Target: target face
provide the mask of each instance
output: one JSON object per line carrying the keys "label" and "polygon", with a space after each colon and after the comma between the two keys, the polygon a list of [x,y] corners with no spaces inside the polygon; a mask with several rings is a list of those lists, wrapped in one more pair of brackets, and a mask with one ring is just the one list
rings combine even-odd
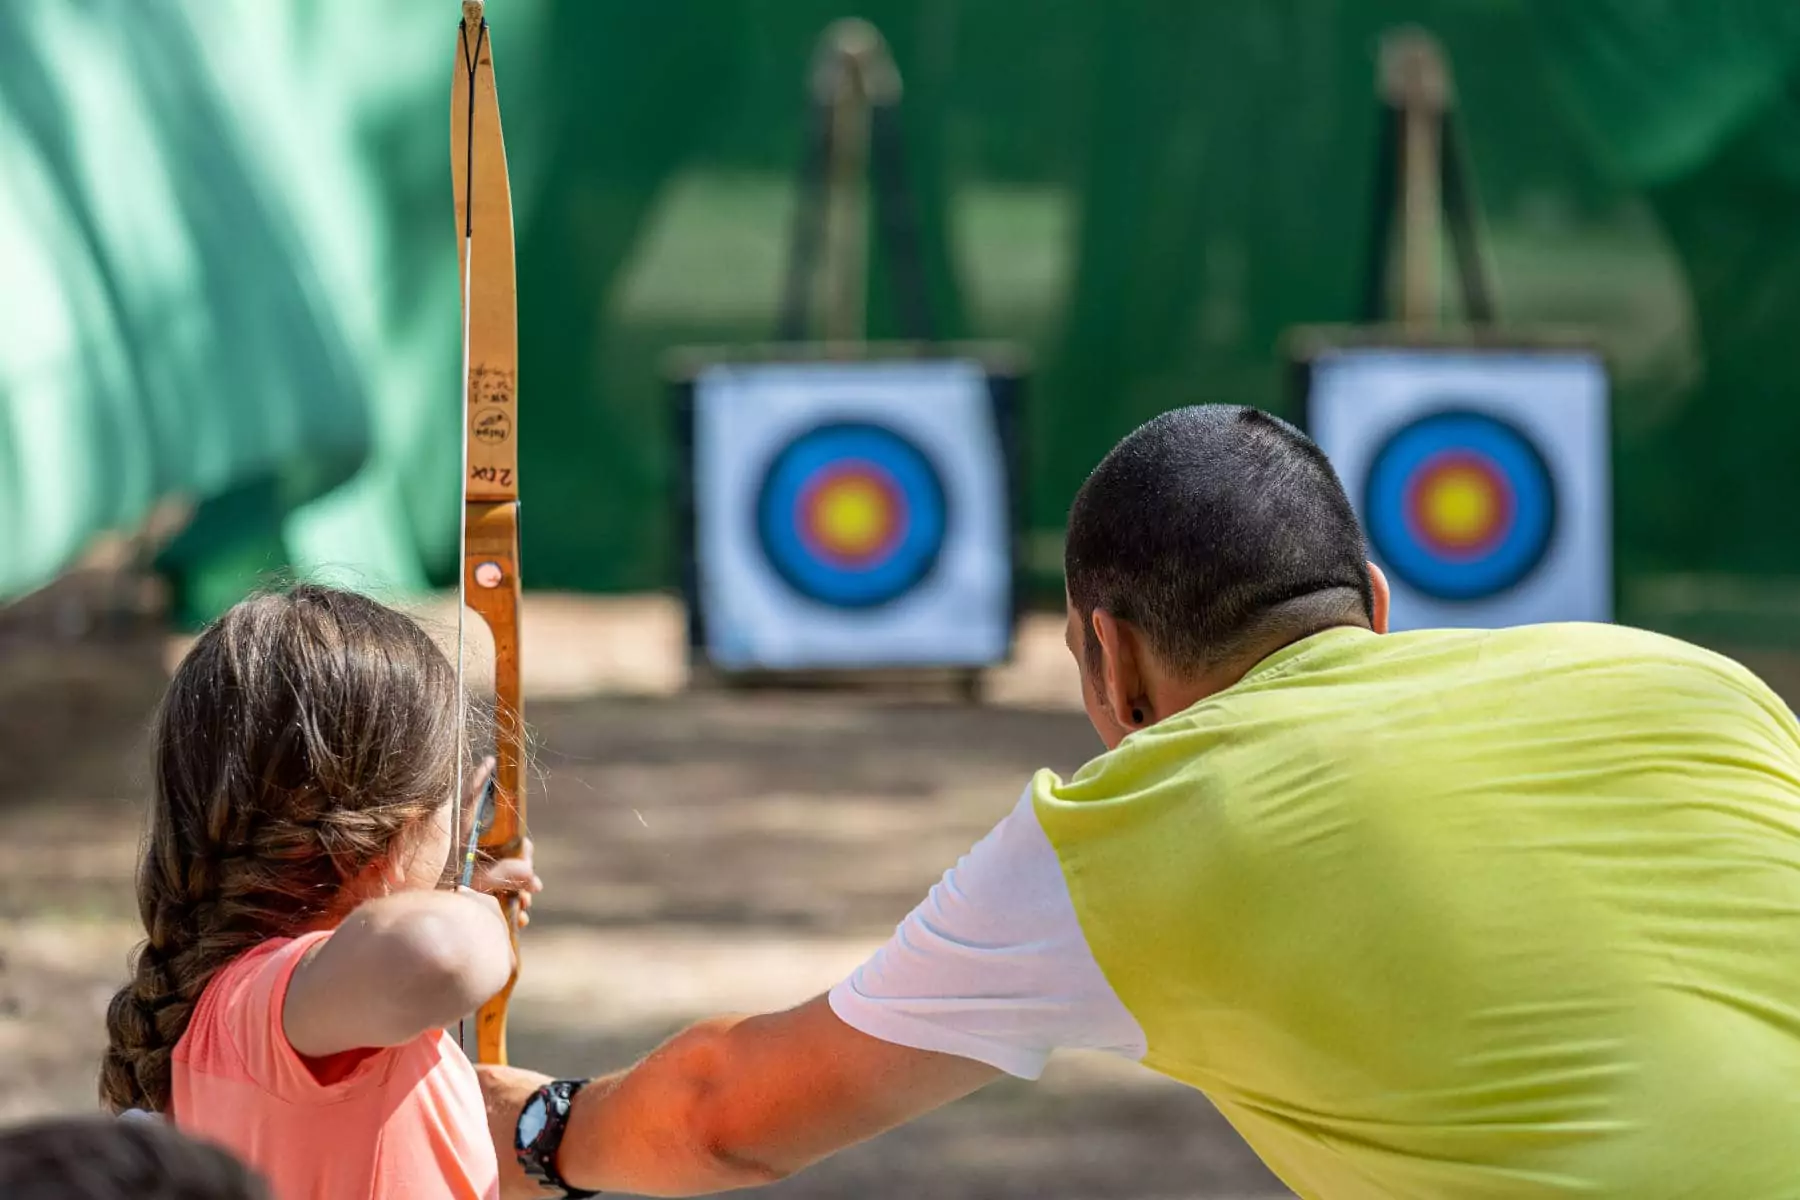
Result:
{"label": "target face", "polygon": [[764,474],[756,504],[757,537],[769,564],[788,586],[807,599],[836,608],[855,609],[883,605],[912,589],[933,571],[943,547],[947,523],[944,485],[930,460],[918,446],[889,427],[861,422],[820,425],[797,435],[778,451]]}
{"label": "target face", "polygon": [[685,564],[690,643],[712,666],[728,672],[978,668],[1005,660],[1016,619],[1010,449],[1001,434],[1013,387],[968,358],[710,363],[677,392],[689,457],[691,556]]}
{"label": "target face", "polygon": [[1448,601],[1469,601],[1495,596],[1517,585],[1537,568],[1549,550],[1556,525],[1557,499],[1551,473],[1534,443],[1515,426],[1482,412],[1440,410],[1401,426],[1376,450],[1367,472],[1363,511],[1373,549],[1400,579],[1425,596]]}

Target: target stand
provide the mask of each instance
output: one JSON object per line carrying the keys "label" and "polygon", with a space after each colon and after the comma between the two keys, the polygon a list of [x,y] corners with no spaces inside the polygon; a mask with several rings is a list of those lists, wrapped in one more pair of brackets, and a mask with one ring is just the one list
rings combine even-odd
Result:
{"label": "target stand", "polygon": [[[1553,621],[1610,621],[1613,613],[1609,373],[1603,355],[1581,338],[1550,332],[1498,331],[1495,298],[1480,240],[1480,210],[1451,116],[1454,94],[1443,50],[1427,33],[1405,27],[1382,43],[1374,218],[1360,327],[1301,327],[1288,335],[1295,396],[1304,424],[1342,479],[1366,536],[1371,556],[1388,577],[1392,593],[1390,628],[1489,627]],[[1441,226],[1447,226],[1467,326],[1446,330],[1441,311]]]}
{"label": "target stand", "polygon": [[[1019,605],[1021,490],[1018,420],[1025,374],[1018,354],[1003,346],[938,344],[920,207],[908,186],[900,116],[901,80],[883,39],[868,22],[847,18],[823,33],[809,74],[811,119],[775,345],[678,351],[673,372],[681,466],[677,496],[692,681],[731,684],[952,684],[966,699],[979,699],[983,671],[1010,658]],[[868,215],[885,261],[904,343],[867,342]],[[874,186],[864,206],[858,182],[867,170]]]}
{"label": "target stand", "polygon": [[1018,407],[1025,374],[1013,355],[996,346],[867,346],[809,353],[799,344],[684,351],[671,372],[680,467],[676,500],[692,674],[694,682],[736,686],[950,685],[968,699],[978,699],[983,671],[1010,658],[1021,598]]}

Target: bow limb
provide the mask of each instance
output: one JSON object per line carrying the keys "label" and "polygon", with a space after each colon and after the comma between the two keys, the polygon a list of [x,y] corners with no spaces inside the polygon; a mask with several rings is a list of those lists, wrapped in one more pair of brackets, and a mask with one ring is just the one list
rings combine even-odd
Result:
{"label": "bow limb", "polygon": [[[517,336],[513,230],[508,176],[493,71],[489,31],[480,0],[465,0],[458,34],[451,106],[451,158],[464,312],[465,407],[461,600],[490,628],[494,649],[496,771],[491,822],[479,839],[482,850],[494,858],[517,856],[524,846],[526,801],[525,736],[520,678],[519,608],[520,594],[517,452]],[[477,1062],[506,1063],[506,1014],[518,971],[518,898],[510,897],[505,906],[512,929],[515,967],[507,985],[477,1012]]]}

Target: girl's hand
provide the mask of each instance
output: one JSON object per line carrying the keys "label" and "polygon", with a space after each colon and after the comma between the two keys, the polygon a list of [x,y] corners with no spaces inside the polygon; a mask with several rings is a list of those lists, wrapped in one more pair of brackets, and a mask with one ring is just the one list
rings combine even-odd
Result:
{"label": "girl's hand", "polygon": [[473,881],[474,889],[503,899],[515,896],[519,899],[518,923],[521,928],[529,923],[529,911],[535,894],[543,890],[543,882],[534,871],[533,860],[534,847],[530,838],[524,838],[522,844],[521,853],[515,857],[478,862]]}
{"label": "girl's hand", "polygon": [[[533,896],[544,887],[533,866],[533,845],[530,839],[525,838],[519,856],[495,860],[478,858],[470,886],[475,890],[503,899],[515,896],[519,899],[518,923],[521,928],[529,923],[529,911]],[[464,805],[473,820],[479,820],[482,815],[479,811],[487,785],[496,768],[496,759],[487,755],[466,782]]]}

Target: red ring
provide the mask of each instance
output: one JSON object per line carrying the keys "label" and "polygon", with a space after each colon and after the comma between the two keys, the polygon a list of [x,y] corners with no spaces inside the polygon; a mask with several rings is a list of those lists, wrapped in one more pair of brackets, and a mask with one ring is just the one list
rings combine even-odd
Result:
{"label": "red ring", "polygon": [[[1517,498],[1506,474],[1488,457],[1469,450],[1451,449],[1433,455],[1422,462],[1405,484],[1403,495],[1403,518],[1409,534],[1418,544],[1447,560],[1459,562],[1476,560],[1493,551],[1505,537],[1514,522]],[[1443,475],[1458,471],[1471,472],[1485,480],[1497,504],[1486,530],[1473,540],[1449,541],[1432,528],[1424,513],[1424,495],[1433,482]]]}

